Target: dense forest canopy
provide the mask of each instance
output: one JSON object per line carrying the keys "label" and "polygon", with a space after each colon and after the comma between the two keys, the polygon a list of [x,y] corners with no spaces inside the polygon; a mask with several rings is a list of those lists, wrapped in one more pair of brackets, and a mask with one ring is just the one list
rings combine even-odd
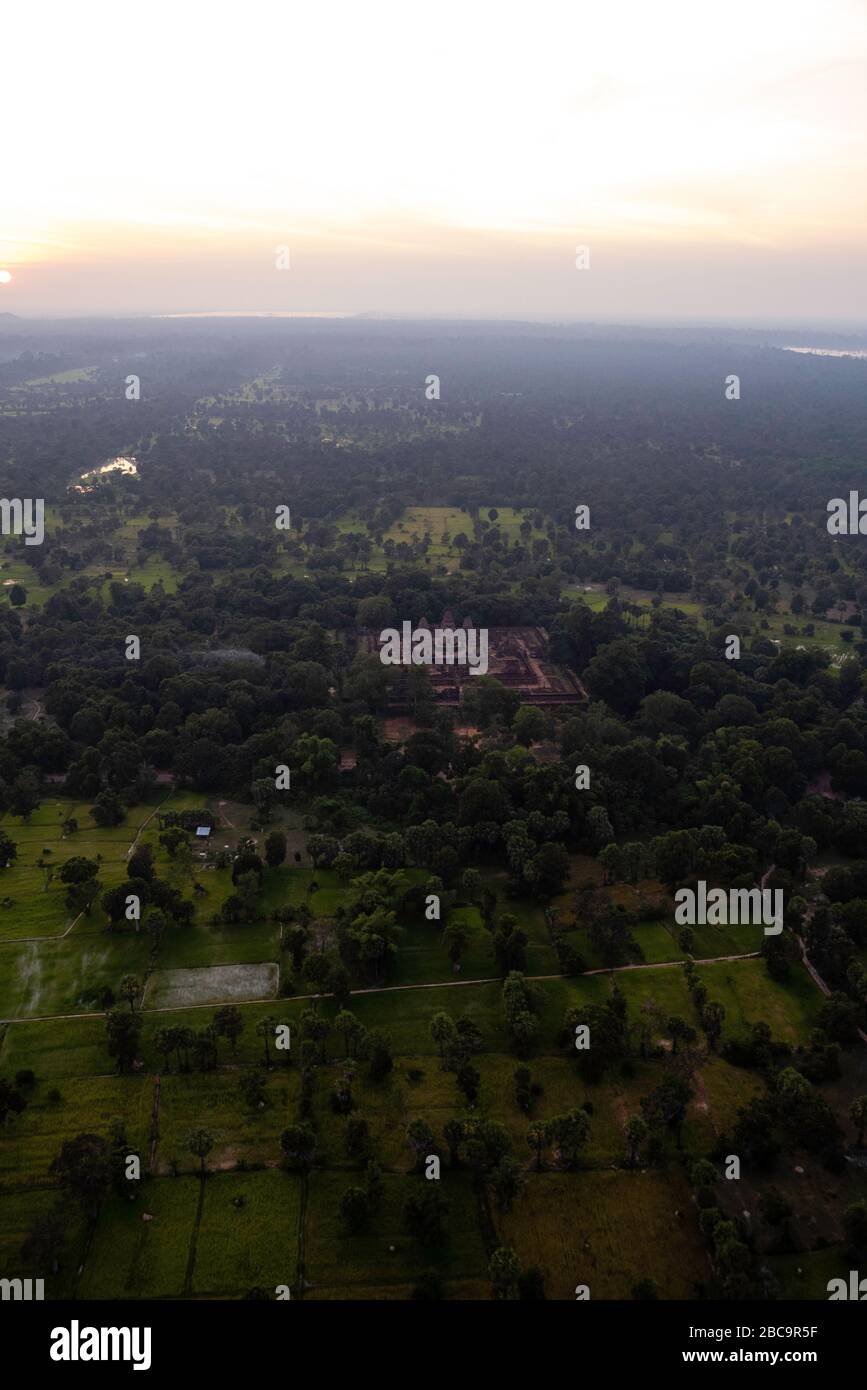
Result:
{"label": "dense forest canopy", "polygon": [[[829,503],[863,487],[867,428],[866,359],[793,352],[776,332],[397,322],[109,320],[41,322],[0,320],[0,494],[45,501],[44,542],[9,533],[0,540],[0,682],[5,700],[0,741],[0,993],[3,1123],[26,1126],[40,1049],[23,1021],[105,1014],[103,1047],[128,1088],[143,1067],[224,1075],[241,1045],[245,1105],[267,1112],[280,1065],[292,1070],[294,1118],[250,1149],[293,1175],[357,1165],[361,1183],[338,1195],[344,1234],[360,1236],[378,1209],[378,1183],[405,1171],[386,1138],[377,1151],[367,1127],[405,1131],[413,1176],[401,1220],[420,1249],[444,1247],[447,1206],[420,1178],[431,1156],[448,1155],[452,1202],[474,1201],[494,1296],[539,1297],[543,1273],[494,1229],[538,1177],[653,1169],[664,1209],[691,1201],[693,1288],[672,1271],[662,1296],[792,1297],[784,1256],[808,1248],[806,1208],[764,1186],[764,1175],[793,1157],[839,1177],[842,1209],[825,1215],[821,1238],[844,1259],[867,1244],[858,1164],[867,1110],[861,1050],[867,1018],[867,539],[828,530]],[[381,631],[421,623],[491,630],[492,673],[446,685],[427,667],[391,668],[377,654]],[[97,1226],[127,1137],[95,1135],[72,1121],[50,1171]],[[723,891],[779,893],[786,930],[674,923],[674,894],[698,881]],[[458,1088],[441,1140],[410,1102],[429,1049]],[[734,1152],[750,1173],[766,1224],[758,1241],[719,1186],[720,1164]],[[383,998],[423,984],[443,987],[391,1029]],[[194,1093],[188,1151],[203,1178],[214,1141]],[[98,954],[43,974],[44,948],[82,947]],[[150,1180],[159,1186],[182,1162],[161,1153],[152,1130]],[[28,1238],[57,1253],[67,1238],[38,1225]],[[275,1028],[292,1026],[294,1052],[274,1057]],[[374,1100],[390,1117],[361,1116],[358,1085]],[[215,1003],[213,1023],[170,1010]],[[450,988],[464,969],[477,992]]]}

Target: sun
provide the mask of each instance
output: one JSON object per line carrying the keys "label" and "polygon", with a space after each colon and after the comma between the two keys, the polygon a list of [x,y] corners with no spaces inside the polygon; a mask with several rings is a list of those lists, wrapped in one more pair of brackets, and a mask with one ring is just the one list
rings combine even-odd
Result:
{"label": "sun", "polygon": [[0,283],[5,284],[9,283],[13,279],[11,272],[5,269],[0,271]]}

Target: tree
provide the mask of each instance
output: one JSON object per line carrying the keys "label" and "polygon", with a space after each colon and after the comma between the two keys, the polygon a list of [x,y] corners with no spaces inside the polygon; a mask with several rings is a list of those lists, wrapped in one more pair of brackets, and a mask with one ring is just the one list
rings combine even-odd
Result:
{"label": "tree", "polygon": [[350,1116],[347,1121],[345,1131],[345,1144],[347,1155],[350,1159],[365,1160],[369,1156],[371,1144],[368,1122],[360,1116]]}
{"label": "tree", "polygon": [[154,878],[154,857],[152,848],[148,844],[139,842],[135,847],[129,857],[127,864],[127,874],[129,878],[139,878],[151,883]]}
{"label": "tree", "polygon": [[21,1114],[26,1107],[27,1102],[25,1097],[16,1086],[0,1077],[0,1129],[5,1129],[8,1114]]}
{"label": "tree", "polygon": [[511,914],[504,914],[497,925],[492,937],[492,945],[499,970],[505,977],[512,971],[522,971],[526,965],[526,947],[528,943],[528,937],[518,926],[516,918]]}
{"label": "tree", "polygon": [[463,871],[461,878],[461,893],[464,901],[470,904],[476,904],[482,897],[483,881],[480,873],[476,869],[469,868]]}
{"label": "tree", "polygon": [[265,1079],[259,1072],[245,1072],[239,1079],[238,1085],[248,1105],[252,1109],[260,1108],[265,1102]]}
{"label": "tree", "polygon": [[339,841],[332,837],[320,834],[311,834],[307,841],[307,851],[315,868],[325,867],[330,869],[339,852]]}
{"label": "tree", "polygon": [[867,1204],[861,1200],[852,1204],[845,1210],[842,1220],[844,1234],[853,1258],[860,1259],[867,1251]]}
{"label": "tree", "polygon": [[780,1153],[781,1146],[776,1134],[777,1110],[773,1097],[757,1096],[739,1109],[737,1121],[732,1132],[732,1149],[760,1170],[772,1168]]}
{"label": "tree", "polygon": [[481,1077],[479,1072],[468,1059],[463,1061],[456,1071],[455,1079],[458,1087],[464,1095],[467,1104],[471,1106],[475,1104],[481,1082]]}
{"label": "tree", "polygon": [[335,1113],[344,1115],[348,1114],[356,1107],[352,1093],[352,1081],[355,1075],[356,1065],[352,1060],[346,1060],[343,1065],[341,1072],[333,1087],[331,1097],[331,1106]]}
{"label": "tree", "polygon": [[121,824],[125,817],[125,812],[122,801],[114,791],[104,790],[99,794],[89,812],[99,827],[111,827]]}
{"label": "tree", "polygon": [[8,868],[10,864],[17,858],[17,846],[5,830],[0,829],[0,868]]}
{"label": "tree", "polygon": [[221,1008],[215,1012],[213,1022],[214,1031],[218,1036],[228,1038],[233,1056],[237,1054],[237,1042],[243,1032],[245,1024],[240,1010],[234,1006],[228,1005]]}
{"label": "tree", "polygon": [[536,1155],[536,1172],[541,1171],[543,1151],[548,1147],[549,1138],[547,1125],[541,1121],[537,1121],[529,1126],[526,1137],[528,1145]]}
{"label": "tree", "polygon": [[794,1068],[790,1067],[785,1069],[778,1075],[776,1094],[778,1112],[791,1141],[814,1153],[832,1149],[839,1145],[841,1130],[828,1103],[815,1089],[808,1079]]}
{"label": "tree", "polygon": [[324,1064],[327,1059],[326,1042],[331,1030],[331,1021],[311,1008],[304,1011],[299,1018],[299,1025],[302,1036],[316,1044],[319,1062]]}
{"label": "tree", "polygon": [[64,862],[59,871],[60,881],[67,885],[79,884],[95,877],[99,870],[99,865],[97,861],[81,856],[75,856]]}
{"label": "tree", "polygon": [[369,1078],[374,1081],[381,1081],[390,1073],[393,1067],[393,1059],[390,1042],[387,1036],[379,1030],[373,1030],[368,1033],[364,1043],[364,1053],[369,1063]]}
{"label": "tree", "polygon": [[251,873],[256,876],[257,884],[261,880],[264,870],[264,863],[256,852],[254,842],[248,837],[243,837],[238,843],[232,863],[232,883],[237,887],[240,878],[244,875]]}
{"label": "tree", "polygon": [[544,739],[548,731],[550,720],[543,711],[534,706],[528,705],[521,705],[518,709],[512,722],[512,731],[518,743],[526,746]]}
{"label": "tree", "polygon": [[340,1215],[342,1224],[349,1234],[356,1235],[363,1231],[369,1219],[370,1213],[370,1200],[366,1189],[358,1187],[351,1187],[344,1192],[340,1205]]}
{"label": "tree", "polygon": [[160,1028],[156,1033],[153,1040],[153,1044],[156,1050],[163,1058],[166,1071],[170,1071],[169,1061],[171,1056],[175,1049],[175,1044],[172,1029]]}
{"label": "tree", "polygon": [[381,630],[390,626],[394,613],[394,607],[391,599],[385,594],[365,596],[358,603],[356,609],[356,622],[360,629]]}
{"label": "tree", "polygon": [[413,1152],[415,1160],[415,1167],[420,1171],[424,1169],[426,1157],[437,1154],[437,1146],[434,1134],[429,1125],[421,1118],[416,1118],[406,1127],[406,1139]]}
{"label": "tree", "polygon": [[251,794],[260,822],[266,823],[270,820],[274,806],[280,797],[273,778],[267,777],[254,780],[251,789]]}
{"label": "tree", "polygon": [[444,934],[444,943],[449,959],[455,967],[459,967],[461,959],[470,939],[470,933],[465,923],[460,919],[456,917],[449,924]]}
{"label": "tree", "polygon": [[496,1198],[498,1207],[501,1212],[508,1212],[517,1196],[521,1193],[526,1185],[526,1177],[518,1162],[510,1155],[505,1155],[494,1168],[490,1175],[490,1183]]}
{"label": "tree", "polygon": [[857,1130],[858,1136],[857,1143],[859,1147],[863,1147],[864,1131],[867,1126],[867,1095],[862,1095],[852,1102],[850,1109],[850,1117]]}
{"label": "tree", "polygon": [[691,1164],[689,1170],[689,1178],[693,1188],[697,1204],[701,1210],[716,1207],[716,1189],[719,1179],[719,1173],[712,1163],[705,1159],[698,1159]]}
{"label": "tree", "polygon": [[667,1023],[667,1028],[672,1040],[672,1054],[677,1056],[678,1044],[682,1042],[687,1045],[696,1039],[696,1030],[683,1019],[678,1016],[670,1016]]}
{"label": "tree", "polygon": [[275,1020],[273,1016],[269,1015],[267,1017],[259,1021],[256,1026],[256,1033],[263,1039],[264,1055],[264,1061],[266,1066],[270,1067],[271,1062],[269,1040],[274,1036],[275,1028]]}
{"label": "tree", "polygon": [[171,826],[159,835],[159,843],[166,851],[170,859],[175,859],[181,849],[188,844],[188,834],[181,826]]}
{"label": "tree", "polygon": [[763,1219],[779,1234],[776,1250],[782,1253],[792,1248],[793,1243],[790,1223],[795,1214],[793,1206],[776,1188],[769,1188],[760,1195],[759,1209]]}
{"label": "tree", "polygon": [[497,1247],[491,1256],[489,1264],[489,1273],[493,1299],[500,1301],[518,1300],[519,1293],[520,1265],[513,1249],[509,1247]]}
{"label": "tree", "polygon": [[441,1246],[444,1242],[445,1236],[444,1223],[449,1209],[448,1204],[435,1183],[425,1183],[423,1187],[412,1194],[407,1200],[404,1207],[404,1224],[409,1234],[425,1246]]}
{"label": "tree", "polygon": [[131,975],[127,975],[122,979],[119,991],[122,997],[126,999],[129,1004],[131,1012],[135,1012],[135,1001],[141,993],[141,984],[135,976]]}
{"label": "tree", "polygon": [[656,1089],[641,1100],[641,1108],[646,1122],[651,1128],[664,1126],[674,1131],[678,1148],[681,1144],[681,1133],[688,1106],[693,1096],[693,1092],[687,1081],[682,1076],[666,1075]]}
{"label": "tree", "polygon": [[856,1002],[840,991],[835,991],[821,1006],[816,1019],[816,1026],[824,1032],[828,1038],[846,1047],[858,1041],[858,1029],[861,1010]]}
{"label": "tree", "polygon": [[102,887],[101,883],[94,877],[83,881],[70,884],[66,896],[66,904],[70,911],[76,914],[89,914],[94,902]]}
{"label": "tree", "polygon": [[63,1142],[59,1156],[51,1164],[50,1171],[59,1178],[61,1186],[79,1200],[91,1220],[95,1220],[102,1200],[109,1187],[112,1176],[112,1159],[107,1139],[94,1134],[84,1133]]}
{"label": "tree", "polygon": [[308,933],[303,925],[292,926],[284,935],[284,948],[292,953],[293,970],[299,971],[302,969],[308,944]]}
{"label": "tree", "polygon": [[380,1167],[374,1159],[369,1159],[366,1166],[366,1187],[372,1211],[378,1209],[384,1194],[384,1184]]}
{"label": "tree", "polygon": [[366,1030],[355,1015],[349,1010],[341,1009],[334,1019],[334,1029],[343,1036],[345,1056],[348,1058],[357,1056],[364,1039]]}
{"label": "tree", "polygon": [[153,908],[148,911],[144,921],[145,930],[152,937],[154,949],[158,949],[168,925],[168,920],[164,912],[157,908]]}
{"label": "tree", "polygon": [[283,831],[275,829],[268,834],[265,843],[265,857],[267,865],[271,868],[277,868],[285,861],[287,850],[287,837]]}
{"label": "tree", "polygon": [[499,782],[475,776],[468,784],[461,796],[459,807],[459,824],[472,826],[485,822],[500,824],[511,818],[512,808],[506,791]]}
{"label": "tree", "polygon": [[519,1107],[525,1114],[529,1114],[533,1106],[535,1094],[530,1069],[522,1063],[514,1070],[513,1077],[515,1085],[515,1098]]}
{"label": "tree", "polygon": [[717,1001],[708,1001],[702,1010],[701,1017],[702,1026],[708,1039],[708,1045],[711,1052],[715,1052],[725,1017],[725,1007]]}
{"label": "tree", "polygon": [[11,587],[9,591],[9,599],[12,606],[17,607],[23,606],[26,602],[27,598],[27,594],[24,586],[16,582]]}
{"label": "tree", "polygon": [[281,1133],[280,1143],[284,1153],[286,1167],[293,1170],[306,1171],[311,1167],[314,1159],[316,1143],[315,1133],[309,1123],[300,1123],[289,1126]]}
{"label": "tree", "polygon": [[140,1016],[134,1012],[126,1013],[121,1010],[111,1010],[106,1015],[107,1044],[109,1055],[116,1058],[118,1070],[122,1073],[130,1069],[137,1056],[142,1024]]}
{"label": "tree", "polygon": [[196,1127],[189,1131],[187,1137],[187,1146],[190,1153],[199,1158],[200,1162],[200,1175],[203,1179],[206,1173],[205,1160],[213,1147],[214,1140],[210,1132],[205,1127]]}
{"label": "tree", "polygon": [[181,1052],[183,1052],[183,1071],[190,1071],[190,1066],[189,1053],[195,1042],[195,1035],[192,1029],[188,1027],[177,1027],[173,1032],[177,1052],[179,1057]]}
{"label": "tree", "polygon": [[458,1166],[460,1162],[460,1147],[465,1137],[466,1129],[463,1121],[453,1117],[443,1125],[443,1135],[449,1150],[449,1160],[452,1167]]}
{"label": "tree", "polygon": [[430,1034],[433,1041],[439,1046],[440,1059],[444,1058],[447,1046],[454,1041],[456,1034],[455,1024],[450,1015],[442,1010],[433,1015],[430,1024]]}
{"label": "tree", "polygon": [[[27,769],[14,778],[9,798],[9,809],[12,814],[27,820],[40,803],[40,779],[35,770]],[[10,684],[7,669],[7,684]]]}
{"label": "tree", "polygon": [[571,864],[568,852],[562,844],[551,841],[541,846],[537,852],[524,864],[524,878],[536,897],[545,900],[555,896],[562,891],[570,870]]}
{"label": "tree", "polygon": [[588,936],[591,944],[601,957],[606,966],[618,965],[628,958],[632,941],[633,930],[636,924],[635,917],[618,906],[594,918],[588,929]]}
{"label": "tree", "polygon": [[589,1138],[590,1126],[588,1116],[584,1110],[576,1108],[550,1119],[546,1126],[548,1143],[558,1150],[562,1163],[568,1167],[574,1167]]}
{"label": "tree", "polygon": [[625,1133],[628,1149],[627,1163],[629,1167],[636,1167],[641,1146],[647,1138],[649,1133],[648,1125],[641,1115],[636,1114],[629,1117],[625,1127]]}
{"label": "tree", "polygon": [[203,1072],[211,1070],[216,1067],[218,1055],[216,1035],[212,1026],[208,1026],[195,1032],[193,1044],[193,1050],[199,1070]]}
{"label": "tree", "polygon": [[42,1270],[49,1268],[52,1274],[57,1273],[66,1237],[66,1225],[62,1206],[57,1206],[48,1212],[35,1218],[30,1226],[28,1234],[21,1248],[21,1256],[29,1265]]}

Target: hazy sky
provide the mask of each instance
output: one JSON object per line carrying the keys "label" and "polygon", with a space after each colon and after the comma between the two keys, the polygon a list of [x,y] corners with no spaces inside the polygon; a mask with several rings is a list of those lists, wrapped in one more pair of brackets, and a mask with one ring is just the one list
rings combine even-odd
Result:
{"label": "hazy sky", "polygon": [[[721,7],[694,0],[533,0],[533,4],[455,0],[280,5],[253,0],[232,7],[193,0],[59,4],[8,6],[2,23],[0,264],[13,278],[0,286],[0,308],[23,314],[291,310],[613,317],[849,318],[867,322],[867,3],[863,0],[729,0]],[[590,268],[575,269],[577,246],[589,246]],[[289,270],[276,268],[276,248],[289,247]]]}

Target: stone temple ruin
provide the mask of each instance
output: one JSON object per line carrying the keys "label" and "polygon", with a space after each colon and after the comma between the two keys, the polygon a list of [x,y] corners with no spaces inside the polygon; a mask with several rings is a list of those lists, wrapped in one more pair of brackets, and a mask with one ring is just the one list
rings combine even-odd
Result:
{"label": "stone temple ruin", "polygon": [[[488,674],[504,685],[515,690],[523,703],[540,706],[579,703],[587,699],[587,692],[574,674],[548,661],[548,632],[539,626],[488,627]],[[471,675],[468,667],[453,665],[425,665],[437,702],[449,705],[460,704],[463,686],[479,677]],[[417,629],[456,628],[458,624],[451,609],[446,609],[438,624],[431,624],[424,615],[412,625]],[[361,639],[364,650],[377,655],[381,645],[380,632],[366,631]],[[404,704],[401,679],[399,675],[395,682],[392,707]],[[459,626],[469,629],[476,625],[468,615]]]}

